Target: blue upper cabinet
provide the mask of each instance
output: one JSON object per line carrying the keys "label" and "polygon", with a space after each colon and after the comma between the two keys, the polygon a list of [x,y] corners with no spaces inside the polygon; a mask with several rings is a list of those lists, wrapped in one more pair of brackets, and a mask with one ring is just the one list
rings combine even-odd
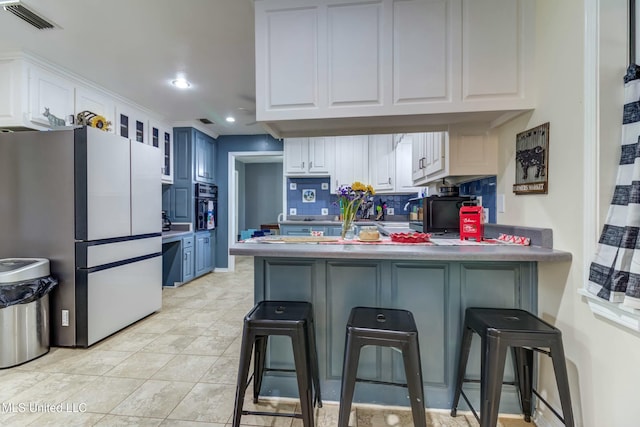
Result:
{"label": "blue upper cabinet", "polygon": [[215,172],[214,168],[215,162],[215,147],[213,138],[212,138],[194,129],[195,143],[195,175],[194,179],[198,182],[215,184]]}
{"label": "blue upper cabinet", "polygon": [[175,181],[183,181],[209,183],[215,184],[215,140],[209,136],[193,128],[174,128]]}

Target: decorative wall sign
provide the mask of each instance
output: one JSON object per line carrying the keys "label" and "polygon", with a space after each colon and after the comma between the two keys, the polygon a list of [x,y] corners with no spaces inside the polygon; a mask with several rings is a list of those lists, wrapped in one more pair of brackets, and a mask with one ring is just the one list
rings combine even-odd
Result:
{"label": "decorative wall sign", "polygon": [[512,191],[516,194],[548,194],[548,163],[549,141],[549,122],[544,124],[517,134],[516,139],[516,154],[515,183]]}
{"label": "decorative wall sign", "polygon": [[302,202],[305,203],[315,203],[316,199],[316,190],[314,189],[303,189],[302,192]]}

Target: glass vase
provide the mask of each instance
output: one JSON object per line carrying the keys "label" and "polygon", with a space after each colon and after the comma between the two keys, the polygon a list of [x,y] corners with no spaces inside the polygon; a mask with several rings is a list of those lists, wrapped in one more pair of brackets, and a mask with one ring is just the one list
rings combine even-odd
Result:
{"label": "glass vase", "polygon": [[341,236],[343,240],[353,240],[355,236],[355,226],[352,222],[348,221],[344,221],[342,227],[342,232]]}

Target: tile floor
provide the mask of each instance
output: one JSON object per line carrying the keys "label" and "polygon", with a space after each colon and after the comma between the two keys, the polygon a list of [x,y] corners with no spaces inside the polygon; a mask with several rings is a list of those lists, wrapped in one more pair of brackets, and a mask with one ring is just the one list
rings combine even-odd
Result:
{"label": "tile floor", "polygon": [[[241,330],[243,317],[253,305],[253,258],[237,257],[235,273],[212,273],[178,288],[163,289],[163,309],[88,349],[52,348],[47,355],[18,367],[0,370],[0,426],[194,426],[226,427],[231,425]],[[410,411],[406,408],[355,406],[351,415],[351,427],[412,426]],[[452,418],[444,411],[428,411],[429,426],[477,426],[471,414]],[[302,427],[302,421],[278,417],[242,416],[242,426],[267,426]],[[316,414],[317,427],[335,427],[337,423],[338,405],[327,402]],[[267,401],[258,405],[264,410],[289,411],[300,408],[292,401]],[[517,418],[501,418],[499,425],[506,427],[533,426]],[[246,408],[254,407],[252,400],[247,400]]]}

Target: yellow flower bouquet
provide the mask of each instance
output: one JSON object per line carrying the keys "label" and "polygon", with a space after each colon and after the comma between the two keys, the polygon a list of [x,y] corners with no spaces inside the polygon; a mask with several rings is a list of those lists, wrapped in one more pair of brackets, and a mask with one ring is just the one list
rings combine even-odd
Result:
{"label": "yellow flower bouquet", "polygon": [[343,222],[341,234],[342,239],[345,239],[345,236],[351,228],[356,217],[356,214],[361,205],[366,199],[366,198],[375,194],[374,188],[370,185],[366,185],[358,181],[354,181],[351,185],[344,185],[339,187],[336,193],[337,195]]}

